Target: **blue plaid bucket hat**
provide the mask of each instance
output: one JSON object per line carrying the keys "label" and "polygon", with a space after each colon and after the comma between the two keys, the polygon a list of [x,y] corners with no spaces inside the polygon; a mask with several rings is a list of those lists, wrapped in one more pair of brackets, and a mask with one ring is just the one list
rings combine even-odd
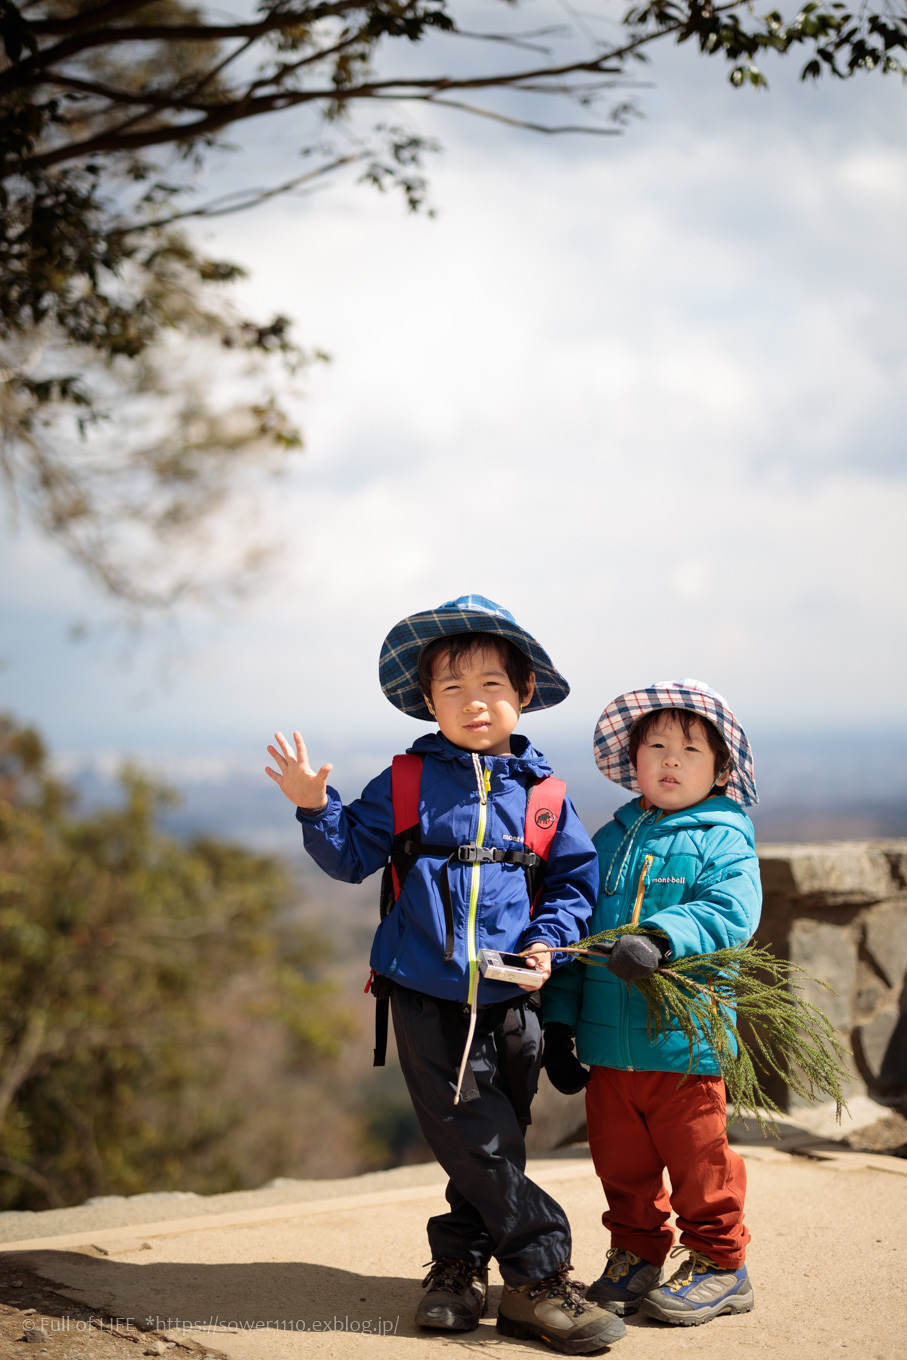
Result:
{"label": "blue plaid bucket hat", "polygon": [[606,777],[628,789],[639,793],[635,772],[628,753],[630,731],[638,718],[654,710],[673,708],[686,709],[712,722],[722,735],[731,753],[733,768],[730,778],[722,790],[744,806],[758,803],[752,752],[746,735],[722,696],[700,681],[685,679],[657,682],[647,688],[622,694],[607,705],[596,726],[594,737],[595,762]]}
{"label": "blue plaid bucket hat", "polygon": [[481,595],[469,594],[444,603],[438,607],[406,617],[392,629],[382,645],[379,662],[379,680],[383,691],[392,704],[403,712],[428,721],[434,721],[419,687],[417,669],[419,654],[426,644],[440,637],[473,632],[481,632],[508,639],[529,658],[536,677],[534,693],[524,711],[540,710],[559,704],[569,693],[569,685],[555,667],[549,656],[530,634],[518,626],[509,611]]}

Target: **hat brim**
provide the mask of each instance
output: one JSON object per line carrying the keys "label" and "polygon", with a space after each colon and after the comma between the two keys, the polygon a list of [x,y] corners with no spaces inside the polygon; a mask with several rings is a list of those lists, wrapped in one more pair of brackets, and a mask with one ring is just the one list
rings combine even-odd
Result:
{"label": "hat brim", "polygon": [[670,708],[684,709],[710,721],[724,737],[732,756],[734,768],[728,781],[721,790],[745,807],[758,803],[752,752],[746,735],[729,708],[713,693],[673,685],[669,687],[658,685],[620,695],[605,708],[596,726],[593,742],[596,763],[605,777],[634,792],[640,792],[634,768],[629,756],[629,733],[639,718],[650,712]]}
{"label": "hat brim", "polygon": [[391,630],[382,646],[379,661],[379,679],[383,692],[392,704],[406,714],[429,721],[434,721],[418,683],[418,657],[424,646],[437,638],[479,632],[507,639],[528,657],[535,675],[534,693],[523,711],[534,711],[552,707],[564,700],[570,692],[569,684],[557,670],[548,655],[532,636],[516,624],[479,610],[429,610],[405,618]]}

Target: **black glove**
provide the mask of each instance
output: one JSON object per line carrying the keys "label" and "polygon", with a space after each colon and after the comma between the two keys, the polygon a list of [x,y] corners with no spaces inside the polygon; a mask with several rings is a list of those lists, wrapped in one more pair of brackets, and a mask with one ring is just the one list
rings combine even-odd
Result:
{"label": "black glove", "polygon": [[579,1061],[574,1051],[574,1035],[567,1025],[557,1022],[550,1022],[544,1029],[543,1065],[552,1085],[563,1094],[575,1094],[585,1087],[589,1079],[590,1073]]}
{"label": "black glove", "polygon": [[623,981],[628,982],[636,981],[650,976],[672,952],[666,939],[647,934],[627,934],[618,937],[615,941],[607,966],[614,975]]}

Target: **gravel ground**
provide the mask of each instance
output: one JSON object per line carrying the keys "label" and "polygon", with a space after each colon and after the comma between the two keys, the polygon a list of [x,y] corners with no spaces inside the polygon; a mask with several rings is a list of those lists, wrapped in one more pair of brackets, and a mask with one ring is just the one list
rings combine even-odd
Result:
{"label": "gravel ground", "polygon": [[176,1343],[122,1322],[97,1309],[91,1310],[48,1287],[46,1281],[20,1268],[7,1264],[0,1255],[0,1357],[4,1360],[44,1356],[51,1360],[136,1360],[140,1357],[171,1355],[174,1360],[222,1360],[222,1352],[201,1349],[192,1341]]}

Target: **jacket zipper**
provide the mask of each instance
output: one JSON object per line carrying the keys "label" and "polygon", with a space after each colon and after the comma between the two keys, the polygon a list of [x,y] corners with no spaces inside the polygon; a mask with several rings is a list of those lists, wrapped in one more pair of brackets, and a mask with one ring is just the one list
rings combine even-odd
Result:
{"label": "jacket zipper", "polygon": [[[623,987],[621,996],[622,1040],[626,1070],[631,1071],[635,1070],[630,1061],[629,1029],[630,1025],[630,996],[628,988]],[[645,856],[638,880],[634,904],[630,924],[638,924],[645,893],[646,876],[654,859],[653,855],[649,854]]]}
{"label": "jacket zipper", "polygon": [[[476,958],[476,921],[479,891],[481,865],[476,863],[472,866],[467,924],[467,941],[469,968],[468,1004],[472,1005],[478,978]],[[483,767],[482,760],[476,752],[472,756],[480,800],[478,828],[475,842],[479,847],[483,845],[487,819],[487,802],[490,791],[490,769]]]}

